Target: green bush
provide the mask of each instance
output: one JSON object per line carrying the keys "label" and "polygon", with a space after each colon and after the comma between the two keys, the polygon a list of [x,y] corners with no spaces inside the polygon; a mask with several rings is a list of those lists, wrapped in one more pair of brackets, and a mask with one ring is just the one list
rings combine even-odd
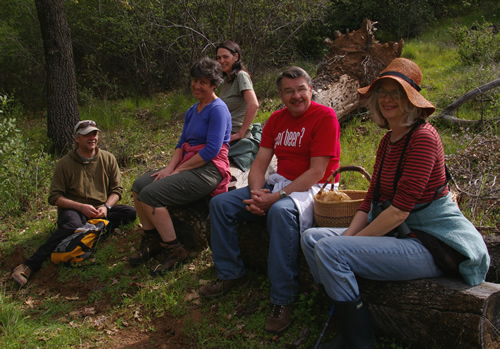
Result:
{"label": "green bush", "polygon": [[500,60],[500,35],[497,34],[498,29],[490,23],[485,21],[481,24],[477,22],[470,28],[463,25],[459,25],[451,28],[450,33],[453,39],[453,42],[457,45],[460,58],[463,63],[468,65],[475,64],[494,64]]}
{"label": "green bush", "polygon": [[452,8],[461,11],[472,4],[457,3],[453,0],[367,0],[363,1],[341,0],[333,0],[332,12],[329,15],[329,36],[333,38],[333,30],[339,30],[343,33],[346,28],[353,30],[357,30],[365,18],[378,22],[377,26],[378,30],[376,35],[377,39],[384,41],[396,41],[402,38],[406,39],[414,37],[420,34],[426,30],[438,19],[446,15]]}
{"label": "green bush", "polygon": [[50,181],[53,165],[50,156],[42,149],[40,145],[36,146],[28,139],[23,139],[16,123],[16,116],[21,115],[22,111],[20,108],[15,106],[14,100],[5,95],[0,97],[0,178],[0,196],[2,199],[0,202],[0,217],[7,215],[16,215],[20,213],[34,208],[39,201],[45,198],[45,193]]}

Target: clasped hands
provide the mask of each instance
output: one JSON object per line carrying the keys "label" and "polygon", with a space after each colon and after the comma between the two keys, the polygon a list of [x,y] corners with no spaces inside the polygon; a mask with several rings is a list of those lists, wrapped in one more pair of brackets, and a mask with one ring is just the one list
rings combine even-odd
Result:
{"label": "clasped hands", "polygon": [[259,189],[257,190],[250,190],[251,195],[250,199],[243,200],[243,203],[246,204],[246,210],[254,214],[264,216],[267,212],[276,201],[278,201],[275,194],[271,193],[269,189]]}
{"label": "clasped hands", "polygon": [[80,211],[85,217],[90,218],[103,218],[107,217],[107,208],[103,206],[96,208],[93,206],[89,204],[84,204]]}

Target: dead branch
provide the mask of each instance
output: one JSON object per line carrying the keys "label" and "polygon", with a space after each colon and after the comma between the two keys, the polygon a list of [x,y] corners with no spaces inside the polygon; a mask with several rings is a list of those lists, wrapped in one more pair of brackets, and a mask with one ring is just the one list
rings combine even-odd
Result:
{"label": "dead branch", "polygon": [[499,86],[500,86],[500,79],[497,79],[473,90],[465,94],[443,109],[443,110],[439,115],[433,116],[434,120],[438,118],[448,123],[451,123],[456,125],[471,126],[481,123],[486,122],[492,122],[499,121],[500,117],[497,117],[486,120],[466,120],[455,117],[454,114],[462,104],[463,104],[483,93]]}

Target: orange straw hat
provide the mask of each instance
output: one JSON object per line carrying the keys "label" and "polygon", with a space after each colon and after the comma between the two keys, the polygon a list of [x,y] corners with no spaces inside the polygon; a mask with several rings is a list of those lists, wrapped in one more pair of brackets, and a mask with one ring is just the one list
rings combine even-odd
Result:
{"label": "orange straw hat", "polygon": [[389,78],[397,81],[403,88],[411,104],[416,107],[424,109],[429,117],[435,110],[434,105],[421,95],[419,91],[422,89],[419,86],[422,80],[422,74],[421,70],[416,63],[405,58],[396,58],[380,73],[379,77],[372,82],[369,86],[357,89],[362,98],[366,96],[373,88],[376,83],[382,79],[386,79]]}

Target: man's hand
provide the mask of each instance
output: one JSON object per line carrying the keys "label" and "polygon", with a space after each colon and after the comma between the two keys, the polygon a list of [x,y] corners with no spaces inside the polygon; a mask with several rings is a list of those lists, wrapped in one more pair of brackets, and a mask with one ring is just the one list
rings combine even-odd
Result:
{"label": "man's hand", "polygon": [[[99,210],[94,208],[92,205],[86,204],[82,204],[80,211],[85,217],[91,218],[95,218],[100,217],[102,216],[100,211]],[[106,210],[105,206],[104,208],[103,206],[102,209]],[[103,215],[106,216],[106,214]]]}
{"label": "man's hand", "polygon": [[247,206],[246,207],[247,211],[257,215],[265,215],[269,210],[274,203],[280,199],[276,193],[271,193],[269,189],[259,189],[257,190],[250,190],[251,198],[243,201]]}
{"label": "man's hand", "polygon": [[106,207],[105,206],[101,206],[97,208],[98,214],[92,218],[103,218],[107,217],[108,211]]}

